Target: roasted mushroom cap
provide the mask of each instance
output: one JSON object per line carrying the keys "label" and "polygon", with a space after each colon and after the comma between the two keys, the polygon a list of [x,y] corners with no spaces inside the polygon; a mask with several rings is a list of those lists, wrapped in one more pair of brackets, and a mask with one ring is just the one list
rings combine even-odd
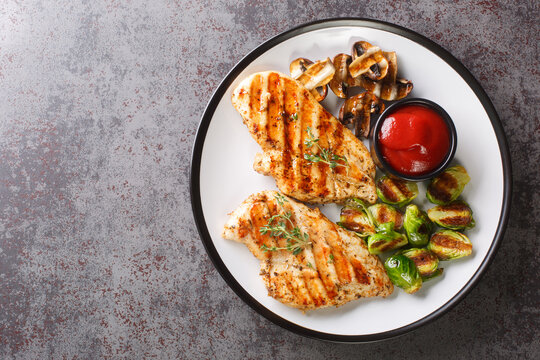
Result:
{"label": "roasted mushroom cap", "polygon": [[290,66],[291,76],[300,82],[315,97],[317,101],[321,101],[327,96],[327,89],[326,85],[331,81],[334,75],[335,71],[333,64],[329,58],[322,61],[318,61],[314,63],[307,59],[303,58],[298,58],[291,63]]}
{"label": "roasted mushroom cap", "polygon": [[374,46],[367,42],[363,41],[358,41],[353,46],[352,55],[353,61],[349,66],[349,70],[353,79],[363,74],[364,74],[369,78],[376,81],[382,79],[386,76],[388,69],[388,61],[384,56],[382,51],[378,46]]}
{"label": "roasted mushroom cap", "polygon": [[354,124],[355,134],[358,138],[363,137],[367,138],[369,134],[371,123],[371,114],[377,113],[381,114],[385,107],[383,102],[371,92],[365,92],[349,98],[345,101],[340,109],[339,116],[339,121],[345,125]]}
{"label": "roasted mushroom cap", "polygon": [[313,64],[314,63],[310,60],[305,58],[298,58],[294,60],[293,60],[290,65],[290,73],[293,78],[297,79],[300,75],[306,71],[308,66]]}
{"label": "roasted mushroom cap", "polygon": [[333,60],[333,64],[335,69],[335,73],[334,76],[330,82],[329,85],[331,89],[335,94],[337,96],[341,98],[346,98],[348,91],[348,82],[350,77],[348,68],[352,60],[351,56],[342,53],[335,56]]}

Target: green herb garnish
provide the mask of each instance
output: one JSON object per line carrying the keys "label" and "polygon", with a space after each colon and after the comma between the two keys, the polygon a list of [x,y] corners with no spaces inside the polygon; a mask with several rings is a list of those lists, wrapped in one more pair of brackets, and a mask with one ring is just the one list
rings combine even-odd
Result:
{"label": "green herb garnish", "polygon": [[[339,166],[348,167],[349,165],[347,158],[339,156],[333,153],[331,149],[325,149],[321,147],[318,143],[319,139],[314,137],[311,131],[311,127],[307,127],[306,131],[308,134],[309,138],[305,140],[304,145],[309,149],[315,146],[319,151],[319,155],[315,154],[304,154],[304,159],[310,162],[315,163],[321,162],[329,165],[331,169],[333,169]],[[341,161],[345,163],[339,163],[338,161]]]}
{"label": "green herb garnish", "polygon": [[[287,247],[277,247],[275,246],[269,247],[264,244],[260,247],[264,252],[268,251],[287,250],[293,253],[293,255],[297,255],[307,246],[311,244],[311,242],[307,233],[303,233],[298,226],[295,226],[291,219],[292,213],[285,211],[283,204],[289,201],[281,194],[277,192],[275,198],[280,207],[283,212],[272,216],[266,225],[260,227],[259,231],[263,235],[270,233],[270,236],[277,238],[283,238],[287,240]],[[288,223],[292,229],[286,228]]]}

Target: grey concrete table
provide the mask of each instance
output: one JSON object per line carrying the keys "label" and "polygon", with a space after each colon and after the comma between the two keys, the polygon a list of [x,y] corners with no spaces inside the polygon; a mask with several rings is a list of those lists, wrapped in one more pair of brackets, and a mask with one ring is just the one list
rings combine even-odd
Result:
{"label": "grey concrete table", "polygon": [[[1,1],[0,6],[0,358],[212,358],[229,359],[252,358],[338,359],[350,357],[379,359],[414,358],[539,358],[539,185],[540,142],[539,101],[539,6],[537,1],[291,1],[113,1]],[[203,110],[218,82],[241,57],[263,41],[299,23],[336,16],[357,16],[379,19],[405,26],[433,39],[460,59],[485,87],[501,117],[510,144],[514,173],[514,194],[510,224],[497,257],[479,285],[452,312],[410,334],[383,342],[360,345],[333,344],[304,338],[280,329],[250,309],[231,291],[213,267],[202,246],[191,213],[188,178],[192,143]]]}

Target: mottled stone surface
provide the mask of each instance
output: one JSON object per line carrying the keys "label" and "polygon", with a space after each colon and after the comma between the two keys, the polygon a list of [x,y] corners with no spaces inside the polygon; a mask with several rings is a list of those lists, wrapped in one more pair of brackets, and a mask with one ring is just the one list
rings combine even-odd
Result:
{"label": "mottled stone surface", "polygon": [[[270,1],[167,1],[163,0],[141,1],[24,1],[2,0],[0,8],[0,358],[211,358],[230,359],[253,358],[338,359],[347,357],[381,359],[407,358],[536,359],[540,358],[539,249],[540,187],[539,56],[539,6],[537,1],[381,1]],[[191,150],[200,116],[213,90],[232,66],[259,43],[289,28],[308,21],[337,16],[356,16],[380,19],[408,27],[435,40],[464,63],[484,86],[500,115],[510,144],[514,174],[514,195],[509,226],[498,255],[480,283],[465,300],[444,317],[410,334],[384,342],[360,345],[333,344],[301,337],[280,329],[250,309],[228,287],[209,261],[199,238],[191,212],[188,181]]]}

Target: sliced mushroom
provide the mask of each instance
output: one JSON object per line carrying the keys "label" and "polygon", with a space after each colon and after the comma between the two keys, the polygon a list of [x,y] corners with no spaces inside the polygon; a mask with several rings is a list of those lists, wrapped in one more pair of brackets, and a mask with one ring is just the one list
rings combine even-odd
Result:
{"label": "sliced mushroom", "polygon": [[380,94],[380,98],[387,100],[398,100],[403,98],[411,92],[413,87],[412,82],[404,79],[398,79],[397,76],[398,69],[397,62],[397,57],[395,52],[384,52],[384,56],[387,58],[389,65],[387,77],[384,78],[381,82]]}
{"label": "sliced mushroom", "polygon": [[329,85],[331,89],[335,94],[337,96],[344,99],[347,97],[348,89],[348,82],[350,77],[348,68],[352,60],[351,56],[346,54],[341,53],[335,56],[333,60],[333,63],[335,70],[334,76],[330,82]]}
{"label": "sliced mushroom", "polygon": [[411,92],[413,88],[413,84],[410,80],[402,79],[398,79],[396,83],[392,85],[392,89],[391,94],[388,98],[388,100],[397,100],[401,99],[405,97]]}
{"label": "sliced mushroom", "polygon": [[303,73],[307,70],[308,66],[312,65],[313,63],[311,60],[303,58],[298,58],[294,60],[293,60],[290,65],[290,71],[291,77],[292,77],[296,79]]}
{"label": "sliced mushroom", "polygon": [[395,52],[385,52],[383,53],[389,64],[386,77],[380,81],[374,81],[364,76],[356,77],[353,81],[349,83],[349,87],[361,87],[371,92],[382,99],[389,101],[402,99],[408,95],[413,90],[413,85],[411,81],[397,78],[397,57]]}
{"label": "sliced mushroom", "polygon": [[319,86],[323,86],[329,83],[332,79],[334,75],[335,71],[334,65],[331,60],[328,58],[322,61],[318,61],[307,67],[306,71],[296,78],[299,81],[307,88],[305,89],[311,90]]}
{"label": "sliced mushroom", "polygon": [[396,52],[392,51],[393,52],[388,52],[384,51],[383,54],[386,59],[387,59],[388,63],[388,69],[386,77],[382,80],[384,84],[385,83],[395,83],[397,78],[397,57]]}
{"label": "sliced mushroom", "polygon": [[383,102],[371,92],[365,92],[351,97],[346,100],[342,106],[339,113],[339,120],[345,125],[354,124],[355,134],[358,138],[363,137],[367,138],[369,134],[371,123],[371,114],[382,113],[385,107]]}
{"label": "sliced mushroom", "polygon": [[290,68],[291,76],[300,82],[306,89],[310,91],[317,101],[322,101],[327,95],[327,85],[333,78],[335,71],[334,66],[329,58],[322,61],[318,61],[314,63],[307,59],[303,58],[299,58],[290,63]]}
{"label": "sliced mushroom", "polygon": [[377,82],[370,79],[364,76],[359,76],[351,80],[349,83],[349,87],[361,87],[365,89],[367,91],[369,91],[378,96],[380,95],[381,82]]}
{"label": "sliced mushroom", "polygon": [[353,45],[352,56],[353,60],[349,67],[349,72],[354,79],[362,74],[375,81],[383,79],[386,75],[388,70],[388,62],[379,46],[374,46],[367,42],[363,41],[359,41]]}

